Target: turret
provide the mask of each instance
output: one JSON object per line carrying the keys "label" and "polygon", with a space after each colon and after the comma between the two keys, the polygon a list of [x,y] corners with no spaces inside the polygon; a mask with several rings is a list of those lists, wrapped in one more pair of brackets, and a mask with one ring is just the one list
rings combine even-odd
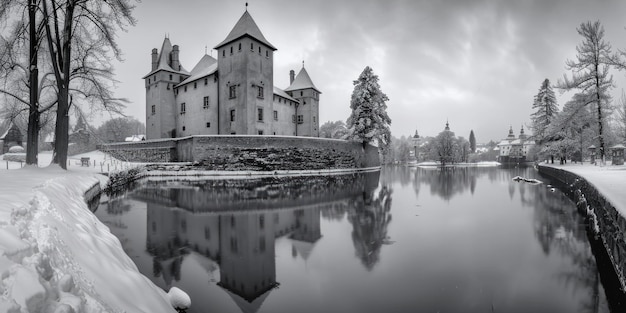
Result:
{"label": "turret", "polygon": [[509,134],[508,135],[506,139],[509,140],[515,140],[514,132],[513,131],[512,126],[510,126]]}
{"label": "turret", "polygon": [[151,53],[152,60],[151,71],[153,71],[157,69],[158,65],[158,50],[155,48],[152,49],[152,55]]}
{"label": "turret", "polygon": [[523,124],[520,131],[519,139],[526,139],[527,137],[524,132],[524,129]]}
{"label": "turret", "polygon": [[290,70],[289,74],[290,76],[290,85],[294,83],[293,82],[295,78],[295,72],[294,70]]}
{"label": "turret", "polygon": [[179,51],[179,47],[178,45],[174,45],[172,49],[171,56],[171,66],[174,70],[179,71],[180,71]]}

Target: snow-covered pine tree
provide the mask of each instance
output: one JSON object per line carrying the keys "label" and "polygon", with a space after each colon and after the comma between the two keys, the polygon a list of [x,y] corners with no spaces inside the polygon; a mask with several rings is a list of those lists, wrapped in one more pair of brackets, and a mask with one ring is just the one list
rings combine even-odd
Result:
{"label": "snow-covered pine tree", "polygon": [[385,153],[391,140],[391,135],[390,128],[391,120],[387,114],[386,110],[387,106],[385,102],[389,100],[387,96],[382,92],[378,82],[378,76],[374,74],[371,68],[367,66],[360,75],[358,79],[353,82],[354,86],[350,105],[352,112],[347,121],[348,134],[347,139],[350,140],[360,142],[364,145],[371,142],[377,144],[379,151]]}
{"label": "snow-covered pine tree", "polygon": [[545,138],[547,129],[554,117],[558,112],[558,108],[555,94],[551,86],[550,81],[546,78],[542,83],[538,93],[534,98],[532,109],[535,110],[531,115],[531,120],[533,133],[537,142],[541,142]]}

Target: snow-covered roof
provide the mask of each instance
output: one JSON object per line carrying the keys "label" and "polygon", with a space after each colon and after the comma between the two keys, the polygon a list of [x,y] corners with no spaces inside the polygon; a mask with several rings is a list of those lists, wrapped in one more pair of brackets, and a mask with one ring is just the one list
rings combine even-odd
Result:
{"label": "snow-covered roof", "polygon": [[255,22],[247,10],[240,18],[226,38],[226,39],[214,47],[214,49],[218,49],[223,46],[244,36],[248,36],[257,40],[264,44],[273,50],[277,50],[263,35]]}
{"label": "snow-covered roof", "polygon": [[283,90],[275,86],[274,85],[273,92],[274,94],[294,102],[298,102],[299,101],[295,99],[290,96]]}
{"label": "snow-covered roof", "polygon": [[145,135],[132,135],[134,136],[127,137],[125,138],[125,142],[134,142],[146,140]]}
{"label": "snow-covered roof", "polygon": [[308,73],[304,67],[303,67],[297,75],[291,85],[284,90],[287,91],[291,91],[311,88],[315,90],[319,93],[321,93],[321,92],[313,83]]}
{"label": "snow-covered roof", "polygon": [[510,145],[511,143],[510,141],[506,140],[502,140],[501,142],[496,145],[499,146]]}
{"label": "snow-covered roof", "polygon": [[184,85],[191,82],[212,74],[217,71],[218,64],[216,59],[209,55],[205,54],[191,71],[190,76],[178,84],[176,85],[179,86]]}
{"label": "snow-covered roof", "polygon": [[617,144],[609,148],[612,149],[626,149],[626,145],[625,147],[623,144]]}
{"label": "snow-covered roof", "polygon": [[8,133],[11,128],[13,124],[12,122],[11,122],[6,125],[6,129],[2,132],[3,127],[0,124],[0,133],[2,133],[2,135],[0,135],[0,140],[4,140],[8,134]]}

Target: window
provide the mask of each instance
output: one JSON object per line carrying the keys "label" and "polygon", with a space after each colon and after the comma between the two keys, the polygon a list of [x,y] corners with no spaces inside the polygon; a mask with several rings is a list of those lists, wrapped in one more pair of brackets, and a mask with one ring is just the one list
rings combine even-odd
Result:
{"label": "window", "polygon": [[230,86],[229,87],[229,98],[231,99],[236,98],[236,86],[234,85]]}
{"label": "window", "polygon": [[273,114],[274,120],[277,121],[278,119],[278,113],[275,109],[273,112]]}
{"label": "window", "polygon": [[149,77],[148,81],[149,85],[151,83],[151,79]]}
{"label": "window", "polygon": [[315,124],[316,120],[316,118],[314,115],[313,117],[313,121]]}
{"label": "window", "polygon": [[230,110],[230,121],[233,122],[235,121],[235,109],[231,109],[233,110]]}
{"label": "window", "polygon": [[152,105],[151,107],[151,111],[152,115],[155,115],[156,113],[156,109],[155,105]]}
{"label": "window", "polygon": [[261,53],[261,48],[259,45],[258,52],[260,56]]}
{"label": "window", "polygon": [[179,81],[182,82],[183,81],[183,77],[181,74],[179,77]]}
{"label": "window", "polygon": [[298,114],[297,119],[298,124],[302,124],[303,122],[303,115],[299,115]]}
{"label": "window", "polygon": [[183,103],[181,103],[180,108],[180,114],[184,114],[186,111],[186,105],[183,101]]}
{"label": "window", "polygon": [[264,91],[262,86],[258,86],[258,93],[257,97],[262,99],[264,98],[263,94],[263,90]]}
{"label": "window", "polygon": [[187,86],[185,84],[184,88],[184,92],[188,91],[187,90]]}
{"label": "window", "polygon": [[225,57],[225,49],[223,49],[223,53],[222,56]]}
{"label": "window", "polygon": [[182,126],[182,131],[185,131],[186,127],[184,126]]}
{"label": "window", "polygon": [[263,120],[263,108],[257,108],[257,120],[260,122],[264,121]]}
{"label": "window", "polygon": [[169,74],[169,80],[170,80],[174,79],[172,78],[172,74]]}
{"label": "window", "polygon": [[210,128],[210,122],[207,122],[206,125],[207,128]]}
{"label": "window", "polygon": [[209,97],[207,96],[206,95],[203,99],[203,107],[204,109],[208,109],[209,107]]}
{"label": "window", "polygon": [[241,51],[242,49],[242,45],[240,42],[238,45],[238,50]]}
{"label": "window", "polygon": [[301,91],[300,94],[301,98],[303,95],[303,91]]}
{"label": "window", "polygon": [[168,82],[167,86],[167,90],[170,90],[170,85]]}
{"label": "window", "polygon": [[208,78],[205,78],[204,81],[204,85],[208,85]]}
{"label": "window", "polygon": [[263,135],[264,134],[263,130],[258,130],[258,135]]}
{"label": "window", "polygon": [[250,50],[253,51],[253,43],[251,43],[250,46]]}
{"label": "window", "polygon": [[269,50],[266,50],[266,58],[269,58]]}
{"label": "window", "polygon": [[296,123],[296,116],[294,115],[292,115],[292,122],[295,123]]}
{"label": "window", "polygon": [[233,48],[231,45],[230,50],[231,55],[233,52]]}
{"label": "window", "polygon": [[194,82],[194,89],[198,88],[197,87],[197,82]]}

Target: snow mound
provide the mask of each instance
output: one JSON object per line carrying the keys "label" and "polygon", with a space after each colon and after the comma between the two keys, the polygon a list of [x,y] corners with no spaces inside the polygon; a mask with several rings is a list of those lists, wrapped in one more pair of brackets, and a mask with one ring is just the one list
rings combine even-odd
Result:
{"label": "snow mound", "polygon": [[131,259],[125,254],[119,241],[91,212],[83,199],[84,192],[100,182],[93,176],[52,169],[24,169],[4,172],[2,178],[16,185],[20,185],[20,175],[38,175],[42,177],[54,176],[33,189],[31,185],[18,186],[14,195],[6,194],[0,196],[4,201],[0,202],[0,217],[8,217],[0,222],[0,312],[174,312],[166,293],[140,274]]}
{"label": "snow mound", "polygon": [[169,298],[171,306],[177,310],[184,310],[188,309],[191,305],[191,300],[189,296],[183,291],[177,287],[173,287],[169,290],[168,295]]}

